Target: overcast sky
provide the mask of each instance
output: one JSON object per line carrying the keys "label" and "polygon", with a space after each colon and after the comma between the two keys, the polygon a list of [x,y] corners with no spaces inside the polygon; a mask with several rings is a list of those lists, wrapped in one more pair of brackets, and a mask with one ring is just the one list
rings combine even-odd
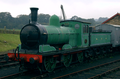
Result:
{"label": "overcast sky", "polygon": [[38,7],[39,9],[38,13],[50,14],[51,15],[55,14],[59,16],[63,13],[61,13],[60,5],[62,4],[64,8],[66,16],[67,16],[67,20],[68,19],[75,15],[79,17],[88,19],[89,18],[93,18],[98,19],[100,17],[107,17],[109,18],[117,13],[117,12],[120,13],[120,0],[0,0],[0,12],[10,12],[13,17],[15,17],[21,14],[27,14],[27,16],[30,12],[30,9],[28,8],[33,7]]}

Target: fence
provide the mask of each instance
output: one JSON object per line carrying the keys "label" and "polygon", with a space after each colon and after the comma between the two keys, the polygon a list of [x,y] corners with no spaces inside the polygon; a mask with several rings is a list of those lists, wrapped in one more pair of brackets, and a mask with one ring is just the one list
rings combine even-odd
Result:
{"label": "fence", "polygon": [[0,33],[9,34],[20,34],[20,31],[11,30],[5,29],[0,29]]}

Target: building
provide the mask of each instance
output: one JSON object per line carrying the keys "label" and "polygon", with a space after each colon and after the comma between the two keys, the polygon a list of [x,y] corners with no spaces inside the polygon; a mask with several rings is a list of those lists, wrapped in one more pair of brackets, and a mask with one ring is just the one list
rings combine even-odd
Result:
{"label": "building", "polygon": [[120,25],[120,13],[118,13],[116,14],[107,20],[102,23],[103,24],[111,24],[116,25]]}
{"label": "building", "polygon": [[113,45],[113,47],[119,46],[120,44],[120,14],[118,13],[116,14],[107,20],[105,21],[101,24],[96,26],[95,29],[95,30],[102,31],[111,31],[111,42]]}

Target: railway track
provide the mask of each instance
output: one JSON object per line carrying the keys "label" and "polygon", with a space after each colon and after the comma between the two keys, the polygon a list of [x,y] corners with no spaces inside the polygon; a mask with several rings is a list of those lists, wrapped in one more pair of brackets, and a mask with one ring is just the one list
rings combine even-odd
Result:
{"label": "railway track", "polygon": [[113,72],[108,72],[107,74],[103,75],[104,76],[100,79],[120,79],[120,68],[116,68],[116,70],[111,71]]}
{"label": "railway track", "polygon": [[9,60],[10,61],[2,60],[0,62],[0,69],[5,67],[16,66],[14,65],[19,65],[19,62],[14,61],[16,62]]}
{"label": "railway track", "polygon": [[0,54],[0,60],[4,59],[5,55],[8,55],[6,54]]}
{"label": "railway track", "polygon": [[53,78],[54,79],[71,79],[69,78],[73,79],[75,78],[78,79],[76,78],[83,79],[98,79],[106,75],[107,74],[111,73],[112,72],[120,69],[120,59],[118,60],[117,60],[103,64],[96,66],[85,69],[71,73],[57,77]]}
{"label": "railway track", "polygon": [[4,60],[4,59],[7,54],[0,54],[0,68],[12,66],[18,65],[19,63],[20,62],[16,62],[9,60],[8,61]]}
{"label": "railway track", "polygon": [[14,62],[10,63],[7,63],[3,65],[0,65],[0,68],[12,66],[19,65],[19,62]]}
{"label": "railway track", "polygon": [[24,73],[25,73],[29,72],[27,70],[13,74],[8,75],[6,76],[0,77],[0,79],[12,79],[16,76],[20,75]]}
{"label": "railway track", "polygon": [[19,62],[8,60],[9,61],[4,60],[4,57],[0,62],[0,79],[13,79],[11,77],[15,75],[20,75],[18,74],[22,73],[24,72],[19,72]]}

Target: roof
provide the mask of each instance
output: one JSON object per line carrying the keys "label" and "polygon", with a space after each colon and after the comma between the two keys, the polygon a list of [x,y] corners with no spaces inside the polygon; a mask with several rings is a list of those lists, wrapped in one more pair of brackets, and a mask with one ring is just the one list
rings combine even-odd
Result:
{"label": "roof", "polygon": [[113,18],[118,15],[120,16],[120,13],[118,13],[116,14],[107,20],[102,23],[103,24],[104,24]]}
{"label": "roof", "polygon": [[82,21],[74,20],[63,20],[65,21],[60,21],[60,23],[63,22],[72,22],[70,21],[74,22],[78,22],[90,24],[92,23]]}

